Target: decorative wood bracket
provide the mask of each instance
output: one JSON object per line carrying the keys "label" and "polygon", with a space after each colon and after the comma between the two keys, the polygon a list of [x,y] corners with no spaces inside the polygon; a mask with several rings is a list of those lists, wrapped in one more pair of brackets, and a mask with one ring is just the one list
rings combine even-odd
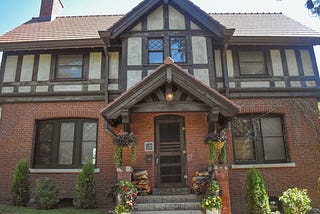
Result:
{"label": "decorative wood bracket", "polygon": [[124,131],[126,132],[130,132],[130,115],[129,111],[125,109],[126,110],[122,110],[121,113],[122,122],[124,126]]}
{"label": "decorative wood bracket", "polygon": [[219,108],[217,107],[213,107],[208,113],[207,121],[208,123],[208,133],[209,133],[214,131],[216,127],[216,123],[218,122],[219,112]]}

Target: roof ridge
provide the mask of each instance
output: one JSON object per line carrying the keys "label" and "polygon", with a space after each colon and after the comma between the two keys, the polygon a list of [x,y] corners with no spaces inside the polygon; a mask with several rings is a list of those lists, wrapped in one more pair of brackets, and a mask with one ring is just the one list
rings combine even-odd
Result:
{"label": "roof ridge", "polygon": [[81,15],[75,16],[77,15],[69,16],[60,16],[56,17],[57,19],[60,18],[71,18],[86,17],[107,17],[120,16],[124,16],[124,14],[99,14],[101,15],[95,14],[97,15]]}
{"label": "roof ridge", "polygon": [[242,15],[251,15],[258,14],[256,15],[267,14],[281,14],[281,15],[284,13],[280,12],[210,12],[209,14],[215,15],[213,14],[221,15],[219,14],[223,15],[227,15],[231,14],[230,15],[234,14],[239,15],[237,14]]}

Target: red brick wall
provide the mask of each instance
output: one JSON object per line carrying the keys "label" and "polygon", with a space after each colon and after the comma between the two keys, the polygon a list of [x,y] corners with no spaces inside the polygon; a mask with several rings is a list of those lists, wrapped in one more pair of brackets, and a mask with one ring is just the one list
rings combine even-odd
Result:
{"label": "red brick wall", "polygon": [[[284,125],[290,161],[296,163],[296,167],[288,168],[272,168],[258,169],[263,175],[266,185],[267,190],[270,196],[280,196],[284,190],[291,187],[295,187],[308,189],[308,193],[312,200],[314,205],[318,207],[320,202],[316,187],[316,182],[320,175],[320,170],[319,166],[320,162],[319,146],[315,131],[310,128],[310,122],[305,122],[305,116],[310,117],[317,126],[319,131],[319,121],[315,111],[312,115],[304,104],[308,104],[312,108],[316,109],[317,103],[316,99],[306,99],[302,100],[298,99],[253,99],[247,100],[243,99],[234,101],[241,106],[241,113],[278,113],[284,115]],[[232,214],[242,213],[246,213],[246,204],[245,197],[246,193],[245,186],[245,180],[248,169],[229,169],[230,190],[232,209]],[[229,143],[227,148],[228,158],[228,163],[234,163],[232,143]],[[303,107],[304,113],[299,106]]]}
{"label": "red brick wall", "polygon": [[[187,174],[188,178],[187,182],[190,187],[195,172],[201,170],[207,169],[208,165],[208,154],[207,145],[202,142],[207,131],[206,114],[202,112],[203,113],[193,113],[187,112],[185,113],[179,113],[175,114],[185,117],[185,138],[186,142],[187,162]],[[136,163],[137,164],[133,165],[134,169],[143,170],[147,170],[149,175],[150,182],[153,187],[156,185],[155,174],[156,173],[154,163],[146,163],[145,154],[152,154],[154,160],[154,152],[144,152],[144,142],[155,142],[154,131],[154,118],[160,115],[164,115],[165,114],[153,113],[136,113],[131,115],[131,131],[135,133],[137,137],[137,143],[136,147],[137,151],[137,158]],[[131,152],[129,148],[125,148],[123,151],[123,165],[131,165]]]}
{"label": "red brick wall", "polygon": [[[0,200],[9,200],[11,196],[10,192],[16,163],[21,159],[26,159],[31,165],[32,149],[34,141],[35,123],[37,119],[66,118],[93,118],[99,120],[98,129],[97,167],[100,169],[100,173],[96,173],[97,191],[98,201],[100,205],[105,205],[105,195],[107,190],[116,178],[116,171],[114,165],[114,147],[109,145],[113,144],[110,136],[104,130],[104,120],[98,113],[105,104],[102,102],[67,102],[65,103],[35,103],[13,104],[3,104],[2,116],[0,126],[0,149],[1,153],[0,170]],[[33,187],[35,183],[35,179],[50,176],[55,184],[60,188],[61,197],[73,197],[75,192],[75,180],[77,173],[45,174],[37,174],[33,173],[31,176],[31,186]]]}
{"label": "red brick wall", "polygon": [[[104,102],[66,102],[64,103],[40,103],[4,104],[0,126],[0,149],[1,153],[0,172],[0,200],[8,200],[10,196],[10,189],[15,165],[21,159],[27,159],[31,164],[32,150],[34,139],[35,121],[38,119],[82,117],[99,119],[97,165],[101,172],[96,174],[99,204],[103,204],[105,200],[105,194],[109,186],[116,181],[116,172],[114,164],[114,146],[110,137],[104,130],[104,120],[99,114],[100,109],[104,106]],[[300,109],[298,103],[293,99],[253,99],[247,100],[234,100],[241,108],[241,113],[276,113],[283,114],[290,160],[295,163],[297,167],[287,168],[273,168],[259,169],[264,177],[269,195],[278,196],[286,189],[295,186],[308,189],[314,204],[318,205],[320,201],[316,191],[316,181],[319,176],[319,165],[320,161],[319,150],[315,133],[304,119],[309,113]],[[208,146],[203,143],[203,138],[207,132],[206,114],[202,112],[175,113],[185,118],[185,132],[187,159],[187,183],[191,187],[191,179],[196,171],[207,169],[208,163]],[[144,142],[154,142],[154,119],[160,113],[133,113],[131,117],[131,130],[137,135],[137,160],[134,169],[147,169],[152,186],[155,186],[155,168],[153,163],[146,163],[144,147]],[[229,169],[230,193],[231,197],[232,213],[245,213],[245,180],[248,169]],[[70,197],[74,195],[76,174],[65,174],[32,174],[32,186],[34,186],[34,180],[39,177],[50,176],[60,188],[65,197]],[[234,163],[231,130],[228,129],[227,159],[230,164]],[[124,149],[123,158],[123,165],[131,165],[131,153],[129,149]],[[316,99],[308,99],[309,105],[315,107]],[[318,125],[317,117],[313,116],[313,121]]]}

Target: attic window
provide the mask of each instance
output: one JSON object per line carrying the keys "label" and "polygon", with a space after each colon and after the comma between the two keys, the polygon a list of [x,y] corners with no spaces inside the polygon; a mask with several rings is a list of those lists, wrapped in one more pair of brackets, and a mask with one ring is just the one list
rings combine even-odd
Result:
{"label": "attic window", "polygon": [[157,39],[149,39],[148,42],[148,53],[149,63],[153,64],[156,63],[161,63],[163,62],[163,58],[164,50],[163,40],[159,38],[155,38]]}
{"label": "attic window", "polygon": [[183,37],[173,37],[171,38],[170,38],[171,56],[175,63],[176,62],[186,62],[186,53],[185,38]]}
{"label": "attic window", "polygon": [[55,79],[82,79],[83,69],[83,55],[58,55],[57,58],[57,63]]}

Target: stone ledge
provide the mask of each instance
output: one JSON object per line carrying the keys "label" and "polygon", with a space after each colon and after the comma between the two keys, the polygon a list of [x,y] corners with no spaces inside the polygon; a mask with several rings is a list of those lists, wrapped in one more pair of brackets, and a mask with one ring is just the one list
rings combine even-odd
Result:
{"label": "stone ledge", "polygon": [[293,162],[289,163],[285,163],[271,164],[249,164],[237,165],[233,164],[231,165],[231,169],[241,169],[258,168],[283,168],[296,167],[296,164]]}
{"label": "stone ledge", "polygon": [[[81,169],[29,169],[30,173],[79,173],[83,170]],[[97,168],[95,169],[95,173],[99,173],[101,169]]]}

